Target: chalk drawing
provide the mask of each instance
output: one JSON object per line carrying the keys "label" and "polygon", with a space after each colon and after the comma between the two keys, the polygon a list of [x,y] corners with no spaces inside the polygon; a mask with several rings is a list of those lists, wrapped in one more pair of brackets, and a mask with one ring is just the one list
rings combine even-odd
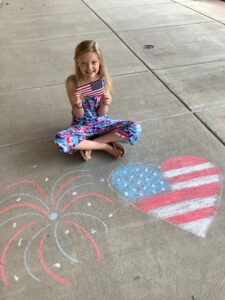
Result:
{"label": "chalk drawing", "polygon": [[[87,229],[83,225],[76,222],[76,217],[85,220],[92,220],[99,224],[107,235],[108,227],[106,223],[94,215],[74,210],[74,205],[79,201],[89,200],[87,207],[98,200],[107,204],[112,205],[113,201],[107,197],[95,192],[82,193],[83,189],[88,186],[94,187],[91,174],[86,170],[78,170],[67,173],[62,176],[54,183],[49,197],[38,183],[32,180],[24,180],[10,184],[5,187],[5,191],[8,192],[24,185],[32,188],[32,192],[36,191],[39,195],[39,197],[26,193],[16,193],[5,198],[0,201],[0,206],[4,205],[0,210],[0,217],[4,216],[13,211],[15,216],[9,217],[0,224],[0,231],[6,224],[10,224],[15,230],[13,234],[0,251],[0,278],[4,285],[11,287],[11,284],[5,270],[6,266],[6,255],[12,243],[16,240],[19,247],[25,247],[23,260],[25,269],[30,277],[37,282],[41,282],[41,279],[32,270],[32,262],[29,254],[31,247],[37,245],[37,251],[39,262],[44,272],[53,280],[66,286],[71,286],[71,281],[52,270],[52,266],[60,272],[61,266],[60,261],[50,267],[45,259],[44,250],[48,236],[54,237],[57,248],[60,252],[71,264],[82,263],[77,257],[69,255],[65,248],[62,231],[59,227],[64,227],[63,234],[71,233],[75,230],[84,235],[91,247],[97,263],[101,263],[102,259],[101,253],[96,241],[92,235],[98,232],[93,228]],[[21,238],[21,234],[25,234],[27,230],[35,232],[25,246],[25,240]],[[29,218],[30,215],[31,221],[21,227],[17,224],[19,219],[25,217]],[[15,215],[16,208],[31,209],[35,212],[26,212],[21,214]],[[46,220],[45,225],[40,229],[40,224],[43,224],[43,219]],[[19,280],[18,276],[14,275],[15,282]],[[45,183],[49,179],[45,177]],[[78,188],[82,188],[77,194]],[[14,204],[8,202],[14,200]],[[39,229],[35,230],[38,224]],[[47,233],[52,232],[52,234]]]}
{"label": "chalk drawing", "polygon": [[60,268],[61,266],[61,264],[59,263],[55,263],[53,266],[57,268]]}
{"label": "chalk drawing", "polygon": [[221,196],[222,186],[222,176],[220,171],[215,165],[204,158],[195,156],[178,156],[167,160],[158,167],[149,164],[133,163],[121,166],[112,171],[109,180],[110,185],[122,196],[124,200],[130,202],[139,210],[154,216],[162,220],[173,224],[200,237],[205,237],[209,227],[218,208]]}

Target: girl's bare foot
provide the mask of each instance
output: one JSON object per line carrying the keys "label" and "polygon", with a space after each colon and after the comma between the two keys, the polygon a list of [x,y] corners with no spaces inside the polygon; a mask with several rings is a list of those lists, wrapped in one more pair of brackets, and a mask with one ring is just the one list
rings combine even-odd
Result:
{"label": "girl's bare foot", "polygon": [[119,159],[123,158],[124,154],[125,154],[125,150],[123,146],[117,143],[109,143],[111,144],[107,144],[106,149],[107,150],[104,150],[113,156],[117,159]]}
{"label": "girl's bare foot", "polygon": [[87,161],[91,159],[91,154],[92,150],[80,150],[80,153],[84,160]]}

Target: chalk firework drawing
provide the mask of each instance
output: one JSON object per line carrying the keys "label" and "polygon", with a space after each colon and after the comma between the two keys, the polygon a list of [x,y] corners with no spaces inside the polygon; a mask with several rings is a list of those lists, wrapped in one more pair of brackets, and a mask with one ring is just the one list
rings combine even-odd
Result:
{"label": "chalk firework drawing", "polygon": [[180,156],[171,158],[162,163],[160,167],[139,163],[133,163],[118,167],[111,174],[109,179],[112,187],[116,189],[125,200],[133,204],[138,210],[152,215],[162,220],[173,224],[200,237],[205,237],[208,229],[219,206],[222,188],[222,176],[220,170],[212,163],[202,157],[192,156]]}
{"label": "chalk firework drawing", "polygon": [[[11,200],[17,202],[0,208],[0,217],[20,207],[25,209],[30,208],[34,212],[27,212],[20,214],[13,215],[0,223],[0,230],[5,228],[5,225],[13,223],[13,228],[17,228],[16,220],[27,216],[31,216],[31,221],[27,223],[16,231],[7,241],[0,253],[0,278],[5,286],[11,286],[10,282],[5,270],[6,255],[10,247],[15,240],[19,238],[19,247],[22,241],[21,234],[32,227],[33,231],[35,227],[44,218],[46,222],[42,228],[36,231],[25,247],[24,256],[24,266],[27,272],[33,280],[38,281],[42,279],[32,272],[32,266],[28,262],[29,251],[32,243],[37,242],[37,252],[40,265],[44,272],[55,281],[64,285],[71,285],[71,281],[52,271],[44,257],[44,248],[49,230],[52,230],[56,245],[61,254],[72,264],[81,263],[78,257],[72,256],[65,250],[65,245],[59,241],[58,229],[59,225],[65,224],[84,235],[89,242],[95,256],[97,263],[101,263],[102,259],[101,253],[96,241],[93,237],[94,229],[88,230],[75,220],[78,217],[83,220],[90,219],[100,225],[107,234],[108,228],[107,224],[97,217],[93,215],[79,211],[70,211],[71,207],[79,201],[88,200],[87,206],[92,206],[91,201],[100,201],[110,205],[114,202],[107,197],[95,192],[81,193],[73,192],[80,187],[94,184],[91,180],[92,176],[85,170],[81,170],[68,173],[59,178],[52,187],[51,194],[49,199],[42,187],[35,182],[31,180],[20,181],[6,186],[5,191],[10,191],[22,185],[28,185],[35,189],[38,193],[40,197],[36,197],[30,194],[21,193],[13,194],[0,201],[1,206]],[[14,278],[17,282],[20,278],[15,274]],[[60,268],[61,264],[57,263],[53,266]],[[70,230],[66,229],[65,234],[68,234]],[[25,201],[24,198],[28,198],[29,202]],[[73,195],[73,197],[69,196],[69,201],[67,195]]]}

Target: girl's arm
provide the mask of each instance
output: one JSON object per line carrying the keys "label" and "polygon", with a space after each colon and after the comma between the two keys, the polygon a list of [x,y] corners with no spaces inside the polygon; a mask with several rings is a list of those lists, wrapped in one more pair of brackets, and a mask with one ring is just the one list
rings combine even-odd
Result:
{"label": "girl's arm", "polygon": [[79,94],[75,94],[75,81],[69,78],[66,81],[66,89],[69,100],[72,108],[72,112],[75,117],[80,118],[82,118],[84,114],[84,110],[82,104],[82,100]]}
{"label": "girl's arm", "polygon": [[104,95],[102,97],[100,101],[100,105],[98,110],[98,114],[101,116],[108,114],[109,109],[109,105],[110,105],[112,100],[111,91],[111,82],[107,82],[106,80],[104,87]]}

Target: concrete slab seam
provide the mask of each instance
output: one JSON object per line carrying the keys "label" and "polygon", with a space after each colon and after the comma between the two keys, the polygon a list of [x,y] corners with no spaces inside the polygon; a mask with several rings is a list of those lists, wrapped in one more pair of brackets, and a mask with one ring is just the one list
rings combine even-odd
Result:
{"label": "concrete slab seam", "polygon": [[179,2],[173,1],[176,3],[193,11],[197,12],[197,13],[206,17],[214,21],[215,22],[219,23],[220,24],[224,25],[222,22],[213,18],[198,11],[194,9],[189,7],[186,5]]}

